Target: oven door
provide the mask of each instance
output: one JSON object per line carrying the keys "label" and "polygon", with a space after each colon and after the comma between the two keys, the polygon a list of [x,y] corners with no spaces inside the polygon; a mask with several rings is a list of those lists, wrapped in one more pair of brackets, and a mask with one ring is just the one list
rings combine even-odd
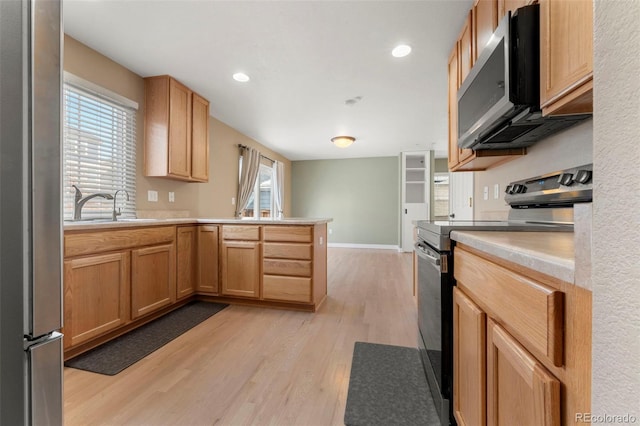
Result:
{"label": "oven door", "polygon": [[451,313],[452,281],[447,270],[448,258],[448,253],[439,253],[432,248],[423,241],[419,241],[415,246],[415,251],[418,257],[418,322],[420,338],[420,352],[436,407],[443,424],[449,424],[451,381],[452,352],[449,329],[452,323],[447,320]]}

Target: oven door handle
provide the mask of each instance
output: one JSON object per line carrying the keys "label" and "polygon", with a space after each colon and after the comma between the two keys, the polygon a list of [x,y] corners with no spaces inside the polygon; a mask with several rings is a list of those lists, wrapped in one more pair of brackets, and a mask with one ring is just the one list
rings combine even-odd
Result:
{"label": "oven door handle", "polygon": [[421,258],[429,261],[433,264],[439,267],[441,263],[441,259],[438,257],[430,255],[426,250],[424,250],[423,246],[419,244],[415,244],[414,246],[416,254]]}

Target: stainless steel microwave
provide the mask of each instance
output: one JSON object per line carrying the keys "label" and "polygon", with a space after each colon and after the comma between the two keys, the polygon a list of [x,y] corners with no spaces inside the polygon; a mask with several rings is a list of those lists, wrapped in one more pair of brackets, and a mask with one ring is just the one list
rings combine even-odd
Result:
{"label": "stainless steel microwave", "polygon": [[543,138],[591,117],[591,113],[561,116],[543,117],[540,108],[540,23],[539,4],[518,8],[513,14],[509,13],[503,18],[468,75],[458,91],[458,144],[460,148],[471,148],[475,150],[520,148],[529,146]]}

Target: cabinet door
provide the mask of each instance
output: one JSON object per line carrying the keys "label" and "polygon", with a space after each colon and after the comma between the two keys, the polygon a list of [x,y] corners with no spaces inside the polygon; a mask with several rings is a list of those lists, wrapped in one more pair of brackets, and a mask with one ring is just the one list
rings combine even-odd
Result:
{"label": "cabinet door", "polygon": [[180,299],[194,293],[196,287],[198,258],[197,245],[197,227],[192,226],[186,227],[177,227],[177,234],[176,283],[176,298]]}
{"label": "cabinet door", "polygon": [[472,12],[469,13],[459,37],[459,63],[460,71],[459,86],[461,86],[472,68],[474,62],[472,38]]}
{"label": "cabinet door", "polygon": [[487,417],[489,425],[536,425],[545,426],[560,425],[560,382],[545,369],[543,365],[539,362],[499,325],[489,319],[488,326],[487,377]]}
{"label": "cabinet door", "polygon": [[130,314],[128,302],[129,298],[130,280],[129,251],[115,253],[68,260],[64,261],[64,349],[77,345],[125,324],[129,320]]}
{"label": "cabinet door", "polygon": [[533,3],[532,0],[497,0],[498,8],[498,20],[505,16],[507,12],[515,12],[519,8]]}
{"label": "cabinet door", "polygon": [[261,256],[260,249],[261,243],[252,241],[224,241],[222,245],[222,295],[239,296],[253,298],[258,298],[260,295]]}
{"label": "cabinet door", "polygon": [[456,43],[449,57],[448,66],[448,119],[449,139],[448,162],[448,166],[449,170],[453,170],[459,163],[459,150],[457,143],[457,134],[458,130],[457,117],[457,92],[459,85],[458,43]]}
{"label": "cabinet door", "polygon": [[173,244],[166,244],[132,250],[132,273],[131,292],[132,318],[137,318],[157,310],[172,303],[176,297],[175,253]]}
{"label": "cabinet door", "polygon": [[218,237],[219,232],[217,226],[211,225],[200,225],[198,228],[198,254],[199,258],[198,267],[198,280],[197,289],[199,293],[216,294],[219,292],[218,269],[219,262]]}
{"label": "cabinet door", "polygon": [[[472,36],[472,12],[469,12],[469,14],[460,36],[458,43],[458,65],[459,69],[458,88],[462,85],[465,79],[469,73],[474,63]],[[459,162],[462,162],[473,156],[473,150],[469,149],[458,149],[458,156]],[[456,135],[455,139],[457,148],[457,90],[456,93],[455,99],[456,105],[456,125],[455,129]]]}
{"label": "cabinet door", "polygon": [[193,180],[207,182],[209,177],[209,101],[194,93],[192,105],[192,127],[191,176]]}
{"label": "cabinet door", "polygon": [[453,319],[454,323],[454,361],[453,410],[457,423],[461,426],[486,425],[486,315],[462,291],[454,287]]}
{"label": "cabinet door", "polygon": [[189,89],[172,78],[170,82],[169,107],[169,134],[168,171],[170,175],[183,178],[189,178],[191,173],[191,124],[192,94]]}
{"label": "cabinet door", "polygon": [[545,115],[593,112],[592,82],[593,68],[593,0],[585,0],[565,1],[561,0],[540,0],[541,74],[541,85],[540,103]]}
{"label": "cabinet door", "polygon": [[497,0],[476,0],[473,9],[473,29],[474,63],[480,55],[487,44],[498,25],[498,10]]}

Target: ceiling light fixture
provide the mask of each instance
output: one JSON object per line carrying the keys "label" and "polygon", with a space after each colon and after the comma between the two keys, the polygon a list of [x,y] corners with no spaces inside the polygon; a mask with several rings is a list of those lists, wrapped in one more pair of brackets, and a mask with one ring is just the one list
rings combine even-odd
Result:
{"label": "ceiling light fixture", "polygon": [[235,80],[239,82],[247,82],[250,80],[249,76],[244,73],[240,72],[233,74],[234,81]]}
{"label": "ceiling light fixture", "polygon": [[350,136],[336,136],[331,139],[331,143],[332,141],[337,147],[342,148],[346,148],[348,147],[355,142],[355,138]]}
{"label": "ceiling light fixture", "polygon": [[397,58],[405,57],[405,56],[409,55],[412,49],[409,45],[397,45],[392,51],[392,55]]}

